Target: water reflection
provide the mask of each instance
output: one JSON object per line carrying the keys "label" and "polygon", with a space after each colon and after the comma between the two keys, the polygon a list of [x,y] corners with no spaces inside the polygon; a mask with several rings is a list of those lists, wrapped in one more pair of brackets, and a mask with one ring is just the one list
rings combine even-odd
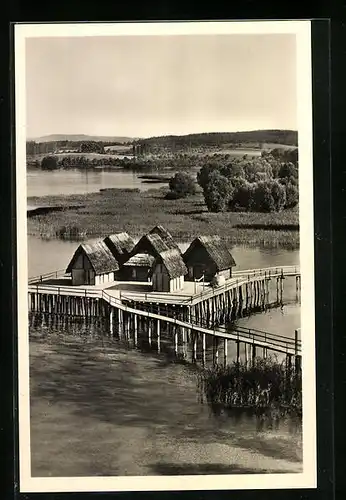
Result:
{"label": "water reflection", "polygon": [[[283,415],[278,411],[263,409],[256,412],[248,408],[241,408],[225,409],[218,405],[207,405],[204,398],[199,390],[198,373],[203,366],[212,366],[214,359],[214,348],[213,339],[207,337],[206,354],[204,360],[201,342],[197,342],[197,355],[194,363],[193,352],[193,339],[189,335],[186,340],[186,344],[180,343],[176,352],[171,332],[162,328],[160,342],[160,352],[158,352],[157,339],[153,338],[149,341],[147,333],[140,325],[136,341],[133,334],[119,336],[116,332],[111,332],[109,322],[100,318],[75,318],[57,315],[37,313],[29,313],[29,332],[31,345],[43,345],[47,350],[52,349],[64,357],[71,351],[85,349],[105,353],[97,362],[106,369],[109,362],[114,362],[118,356],[127,355],[136,356],[136,364],[145,380],[147,374],[147,363],[154,362],[166,370],[166,376],[176,378],[175,370],[179,369],[182,376],[179,383],[185,383],[192,377],[195,381],[195,399],[207,410],[209,423],[214,422],[217,430],[238,428],[248,432],[278,432],[290,435],[297,435],[301,433],[301,419],[292,415]],[[228,346],[229,362],[236,359],[236,343],[229,341]],[[219,363],[223,362],[223,353],[221,348],[219,355]],[[142,363],[143,370],[139,369]],[[183,410],[188,412],[188,407]]]}

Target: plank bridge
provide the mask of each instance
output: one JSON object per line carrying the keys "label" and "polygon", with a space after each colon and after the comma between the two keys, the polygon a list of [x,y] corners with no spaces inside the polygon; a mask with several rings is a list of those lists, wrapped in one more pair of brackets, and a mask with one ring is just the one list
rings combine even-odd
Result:
{"label": "plank bridge", "polygon": [[[110,333],[126,339],[133,338],[134,345],[138,345],[138,334],[144,331],[150,345],[155,345],[159,353],[161,348],[161,337],[163,333],[172,340],[174,352],[178,353],[181,347],[191,346],[191,362],[197,362],[197,351],[202,353],[202,362],[205,363],[207,348],[211,345],[213,363],[218,363],[221,355],[225,366],[229,361],[229,347],[235,346],[235,359],[247,363],[259,356],[266,358],[268,351],[284,355],[289,366],[293,363],[296,368],[301,365],[301,348],[300,329],[296,330],[292,338],[259,330],[236,326],[231,322],[246,313],[266,307],[269,301],[269,285],[272,280],[276,291],[276,304],[282,303],[284,280],[289,277],[295,278],[296,294],[300,294],[300,270],[297,265],[238,271],[221,286],[213,287],[199,284],[197,293],[190,294],[139,292],[123,291],[119,288],[85,287],[65,285],[63,273],[58,271],[30,279],[28,286],[29,311],[61,315],[92,317],[102,317],[108,320]],[[228,328],[221,325],[229,322],[232,326]]]}

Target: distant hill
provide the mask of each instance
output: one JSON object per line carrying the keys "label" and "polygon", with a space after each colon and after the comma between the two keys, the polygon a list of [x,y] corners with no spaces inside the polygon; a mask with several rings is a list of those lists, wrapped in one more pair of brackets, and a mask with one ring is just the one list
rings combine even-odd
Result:
{"label": "distant hill", "polygon": [[88,141],[111,142],[124,143],[131,142],[135,139],[130,137],[108,136],[95,136],[83,134],[51,134],[40,137],[29,139],[38,143],[53,142],[64,141],[75,142]]}
{"label": "distant hill", "polygon": [[160,148],[177,148],[200,147],[221,147],[227,145],[239,146],[249,144],[256,144],[259,146],[266,143],[294,146],[298,146],[298,135],[297,131],[289,130],[254,130],[256,131],[233,132],[226,132],[204,133],[193,134],[178,136],[171,135],[146,138],[135,141],[144,146]]}

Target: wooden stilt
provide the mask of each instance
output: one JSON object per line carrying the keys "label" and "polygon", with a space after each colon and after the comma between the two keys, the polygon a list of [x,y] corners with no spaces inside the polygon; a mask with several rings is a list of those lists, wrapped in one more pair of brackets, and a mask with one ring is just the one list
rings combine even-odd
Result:
{"label": "wooden stilt", "polygon": [[160,339],[160,321],[161,320],[157,319],[157,349],[159,354],[161,349],[160,342],[161,342]]}
{"label": "wooden stilt", "polygon": [[224,365],[226,368],[228,360],[228,355],[227,351],[228,345],[227,343],[228,341],[226,337],[224,340]]}
{"label": "wooden stilt", "polygon": [[192,354],[192,361],[194,364],[197,360],[197,332],[191,332],[192,334],[193,347]]}
{"label": "wooden stilt", "polygon": [[137,348],[138,342],[138,319],[137,314],[133,314],[133,318],[134,326],[133,325],[134,333],[134,344]]}

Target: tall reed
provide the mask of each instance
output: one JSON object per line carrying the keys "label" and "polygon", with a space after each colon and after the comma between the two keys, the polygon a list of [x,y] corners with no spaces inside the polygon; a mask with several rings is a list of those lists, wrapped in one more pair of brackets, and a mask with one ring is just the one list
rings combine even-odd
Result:
{"label": "tall reed", "polygon": [[198,383],[201,394],[212,408],[216,406],[227,409],[238,408],[251,409],[255,411],[272,409],[280,411],[281,414],[302,415],[302,385],[301,370],[296,370],[294,366],[287,366],[285,362],[279,363],[273,356],[265,359],[257,357],[251,365],[247,365],[243,362],[235,362],[226,366],[216,365],[210,368],[203,368],[198,375]]}

